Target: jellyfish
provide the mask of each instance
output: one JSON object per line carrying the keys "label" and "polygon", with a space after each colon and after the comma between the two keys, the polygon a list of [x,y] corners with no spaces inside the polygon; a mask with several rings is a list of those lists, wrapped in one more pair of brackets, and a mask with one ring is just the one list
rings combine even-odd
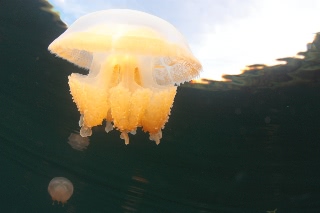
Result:
{"label": "jellyfish", "polygon": [[78,133],[71,133],[69,137],[68,138],[68,144],[74,149],[80,151],[84,151],[82,150],[87,149],[87,147],[90,143],[90,141],[88,137],[83,137]]}
{"label": "jellyfish", "polygon": [[177,86],[198,76],[202,68],[201,64],[193,55],[184,37],[173,25],[158,17],[139,11],[124,9],[110,9],[91,13],[81,17],[77,20],[62,34],[49,45],[48,49],[51,53],[89,71],[87,75],[72,73],[68,78],[71,95],[80,113],[80,135],[84,137],[92,135],[92,127],[99,125],[106,121],[106,133],[114,128],[120,131],[120,137],[125,140],[125,144],[129,143],[128,133],[135,134],[138,127],[149,134],[149,139],[159,144],[162,137],[162,130],[169,117],[174,98],[176,94]]}
{"label": "jellyfish", "polygon": [[60,202],[63,204],[67,202],[72,195],[73,193],[73,184],[67,179],[63,177],[54,177],[50,182],[48,187],[48,191],[50,195],[52,198],[53,202],[56,201],[59,203]]}

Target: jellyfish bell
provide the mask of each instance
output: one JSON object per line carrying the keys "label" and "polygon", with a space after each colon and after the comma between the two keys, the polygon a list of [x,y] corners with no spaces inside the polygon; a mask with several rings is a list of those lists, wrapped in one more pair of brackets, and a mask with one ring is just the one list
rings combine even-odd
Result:
{"label": "jellyfish bell", "polygon": [[178,85],[197,77],[202,69],[201,64],[193,55],[186,41],[180,32],[171,24],[155,16],[143,12],[124,9],[113,9],[91,13],[78,19],[61,35],[50,44],[48,48],[50,52],[75,64],[90,71],[87,76],[75,73],[69,75],[69,83],[71,94],[81,115],[79,123],[81,127],[80,134],[84,137],[92,135],[91,128],[101,124],[104,119],[107,123],[107,132],[115,128],[121,132],[120,136],[128,145],[129,141],[128,133],[135,133],[137,127],[142,127],[143,131],[149,132],[151,141],[153,139],[158,145],[162,136],[161,130],[168,120]]}
{"label": "jellyfish bell", "polygon": [[72,195],[73,193],[73,185],[70,180],[67,179],[63,177],[54,177],[50,182],[48,186],[48,191],[54,203],[54,201],[57,201],[59,204],[60,202],[63,204],[67,202]]}
{"label": "jellyfish bell", "polygon": [[90,141],[88,137],[83,137],[78,133],[71,133],[69,137],[68,138],[68,144],[74,149],[80,151],[82,151],[87,148],[90,143]]}

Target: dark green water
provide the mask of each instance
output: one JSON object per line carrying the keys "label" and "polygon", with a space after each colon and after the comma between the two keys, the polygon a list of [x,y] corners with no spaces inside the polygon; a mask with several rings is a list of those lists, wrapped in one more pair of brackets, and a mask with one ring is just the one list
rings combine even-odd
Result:
{"label": "dark green water", "polygon": [[[163,132],[163,138],[158,146],[149,140],[147,135],[139,130],[135,136],[130,136],[130,144],[126,146],[116,130],[106,134],[103,127],[94,128],[88,148],[82,152],[74,149],[67,143],[69,135],[79,130],[78,123],[79,115],[69,93],[67,77],[71,72],[84,72],[70,64],[49,54],[46,48],[51,41],[64,31],[63,26],[54,20],[54,16],[41,9],[46,3],[36,0],[1,0],[0,5],[0,195],[0,212],[66,212],[70,213],[93,212],[263,212],[277,209],[277,213],[296,213],[320,212],[320,91],[318,86],[293,85],[276,89],[266,89],[253,92],[248,90],[210,91],[179,87],[170,118]],[[65,206],[53,204],[46,188],[52,177],[62,176],[67,178],[74,184],[74,194]]]}

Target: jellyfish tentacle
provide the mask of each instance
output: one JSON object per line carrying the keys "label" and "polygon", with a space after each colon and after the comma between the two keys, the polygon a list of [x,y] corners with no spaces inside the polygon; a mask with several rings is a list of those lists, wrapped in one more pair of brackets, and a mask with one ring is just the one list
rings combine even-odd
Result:
{"label": "jellyfish tentacle", "polygon": [[92,129],[91,128],[86,126],[82,126],[80,130],[80,135],[83,137],[87,137],[92,135]]}
{"label": "jellyfish tentacle", "polygon": [[111,122],[107,120],[105,130],[107,133],[113,130],[113,126]]}
{"label": "jellyfish tentacle", "polygon": [[125,140],[125,145],[128,145],[129,143],[129,137],[127,132],[126,131],[122,131],[120,135],[120,138],[124,140]]}
{"label": "jellyfish tentacle", "polygon": [[159,145],[160,144],[160,140],[162,137],[162,131],[160,130],[156,133],[149,133],[149,139],[155,141],[156,145]]}

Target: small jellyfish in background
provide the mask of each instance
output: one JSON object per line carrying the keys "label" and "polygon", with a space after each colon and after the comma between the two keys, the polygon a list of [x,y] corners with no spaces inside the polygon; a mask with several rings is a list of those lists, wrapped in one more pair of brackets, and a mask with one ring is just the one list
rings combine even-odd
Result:
{"label": "small jellyfish in background", "polygon": [[71,133],[69,137],[68,138],[68,144],[74,149],[80,151],[84,151],[82,150],[87,149],[87,147],[90,143],[89,138],[87,137],[83,137],[78,133]]}
{"label": "small jellyfish in background", "polygon": [[193,55],[183,35],[171,24],[155,16],[143,12],[125,9],[111,9],[88,14],[78,19],[61,35],[50,44],[48,48],[50,52],[73,63],[78,66],[89,70],[88,76],[74,73],[69,76],[69,85],[71,94],[81,115],[79,123],[81,136],[86,137],[92,134],[91,128],[101,124],[106,119],[107,126],[106,131],[111,131],[114,127],[121,132],[120,137],[125,140],[125,144],[129,143],[128,133],[135,134],[137,127],[141,127],[143,131],[149,132],[149,138],[159,144],[162,136],[161,130],[168,120],[170,112],[176,93],[177,85],[197,77],[202,69],[201,64]]}
{"label": "small jellyfish in background", "polygon": [[264,119],[265,123],[268,124],[271,122],[271,118],[268,116],[267,115]]}
{"label": "small jellyfish in background", "polygon": [[63,204],[67,202],[72,195],[73,193],[73,184],[67,179],[63,177],[54,177],[50,182],[48,187],[48,191],[50,195],[52,198],[53,202],[56,201],[57,201],[59,205],[60,201]]}

